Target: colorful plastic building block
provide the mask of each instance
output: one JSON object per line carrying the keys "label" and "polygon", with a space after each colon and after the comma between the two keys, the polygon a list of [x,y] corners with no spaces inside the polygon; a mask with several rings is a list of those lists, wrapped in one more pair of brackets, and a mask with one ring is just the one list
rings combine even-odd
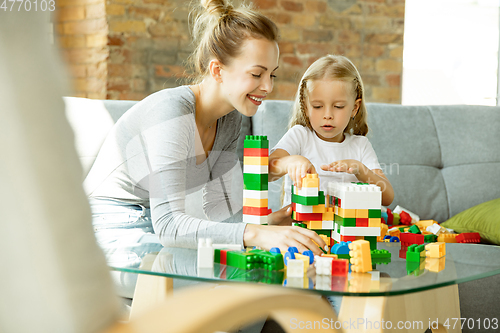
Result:
{"label": "colorful plastic building block", "polygon": [[452,243],[457,243],[456,236],[457,238],[458,234],[439,234],[438,237],[437,241],[439,242]]}
{"label": "colorful plastic building block", "polygon": [[408,232],[416,234],[420,234],[423,232],[421,232],[419,227],[417,225],[413,225],[409,228]]}
{"label": "colorful plastic building block", "polygon": [[458,243],[480,243],[480,234],[476,232],[477,233],[462,233],[457,236],[456,239]]}
{"label": "colorful plastic building block", "polygon": [[[420,219],[418,215],[406,209],[401,207],[399,206],[400,205],[396,206],[393,212],[399,214],[401,220],[402,216],[402,212],[405,212],[404,216],[409,215],[411,220],[408,225],[412,223],[414,224],[418,222],[419,222]],[[404,223],[402,222],[401,222],[402,224]]]}
{"label": "colorful plastic building block", "polygon": [[349,244],[349,249],[352,250],[348,253],[351,257],[350,261],[351,265],[351,271],[356,272],[367,272],[372,270],[371,256],[370,251],[370,243],[365,240],[357,240]]}
{"label": "colorful plastic building block", "polygon": [[415,244],[411,244],[407,249],[406,258],[407,261],[420,262],[421,258],[425,257],[425,247],[423,244],[419,245]]}
{"label": "colorful plastic building block", "polygon": [[197,264],[197,268],[213,268],[214,266],[214,249],[212,246],[212,240],[208,238],[206,239],[201,237],[198,241]]}
{"label": "colorful plastic building block", "polygon": [[305,262],[303,260],[297,259],[289,259],[287,265],[287,278],[294,277],[304,277],[304,274],[307,269],[305,266]]}
{"label": "colorful plastic building block", "polygon": [[332,276],[346,276],[348,275],[349,267],[349,260],[347,259],[333,259],[332,262]]}
{"label": "colorful plastic building block", "polygon": [[446,243],[442,242],[438,242],[434,243],[425,245],[425,249],[426,251],[425,253],[426,257],[435,258],[440,258],[446,255]]}
{"label": "colorful plastic building block", "polygon": [[424,242],[424,235],[420,234],[416,234],[408,233],[405,232],[400,234],[400,240],[402,244],[402,246],[408,246],[414,244],[423,244]]}
{"label": "colorful plastic building block", "polygon": [[317,257],[315,262],[316,272],[317,275],[332,275],[332,262],[334,258],[330,257]]}
{"label": "colorful plastic building block", "polygon": [[400,214],[399,212],[400,219],[400,223],[404,225],[411,225],[412,220],[410,215],[407,212],[403,211]]}

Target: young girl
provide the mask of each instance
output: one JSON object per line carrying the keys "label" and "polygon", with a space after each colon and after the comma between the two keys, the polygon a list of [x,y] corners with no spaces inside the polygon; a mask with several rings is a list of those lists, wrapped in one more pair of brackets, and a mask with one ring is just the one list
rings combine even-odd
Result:
{"label": "young girl", "polygon": [[314,62],[307,70],[301,80],[296,97],[288,131],[272,150],[269,160],[269,167],[270,180],[275,180],[286,174],[284,187],[285,193],[283,205],[291,204],[291,184],[301,188],[301,180],[308,173],[318,173],[320,180],[320,189],[326,192],[327,185],[329,181],[346,182],[355,182],[359,181],[380,186],[382,191],[382,205],[390,205],[394,196],[393,188],[381,169],[376,155],[369,141],[365,136],[368,131],[363,83],[358,71],[349,59],[343,56],[327,55]]}
{"label": "young girl", "polygon": [[[266,248],[279,247],[283,252],[290,246],[296,246],[301,252],[309,248],[318,254],[322,253],[314,242],[323,247],[327,245],[313,231],[291,226],[265,226],[242,223],[240,204],[232,201],[230,191],[232,170],[237,163],[236,146],[241,124],[241,115],[253,116],[264,98],[273,90],[273,82],[278,65],[279,52],[277,42],[278,30],[275,24],[265,16],[246,7],[234,8],[223,0],[200,0],[200,14],[195,16],[193,33],[197,46],[191,58],[196,79],[192,85],[162,90],[149,96],[135,105],[122,116],[108,135],[85,182],[85,187],[90,198],[94,215],[94,228],[100,244],[113,246],[116,242],[141,243],[154,232],[163,246],[196,248],[200,238],[211,238],[214,243],[229,243]],[[203,187],[203,209],[207,219],[196,218],[186,213],[186,195]],[[286,216],[285,210],[270,214],[270,224],[279,224]]]}

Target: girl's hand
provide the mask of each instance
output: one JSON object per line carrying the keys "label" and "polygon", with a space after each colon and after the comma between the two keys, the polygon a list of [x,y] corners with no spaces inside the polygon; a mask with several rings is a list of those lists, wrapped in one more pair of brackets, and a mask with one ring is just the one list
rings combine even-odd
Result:
{"label": "girl's hand", "polygon": [[292,213],[292,209],[290,205],[284,207],[279,210],[268,215],[268,225],[291,226],[293,221],[291,217]]}
{"label": "girl's hand", "polygon": [[[267,251],[274,247],[278,247],[283,255],[291,246],[297,247],[297,248],[300,253],[310,249],[314,254],[319,255],[323,253],[318,245],[326,250],[326,244],[315,231],[304,228],[293,226],[269,226],[253,224],[247,224],[244,233],[244,246],[257,246]],[[318,244],[317,246],[314,242]]]}
{"label": "girl's hand", "polygon": [[305,157],[298,155],[293,156],[293,161],[290,161],[287,166],[287,172],[291,179],[294,185],[295,186],[300,189],[302,186],[302,178],[306,177],[306,174],[317,173],[312,163]]}
{"label": "girl's hand", "polygon": [[364,164],[356,160],[352,159],[349,159],[345,160],[339,160],[331,163],[327,165],[321,165],[321,169],[325,171],[339,172],[343,172],[351,174],[358,176],[360,173],[364,171],[364,168],[366,168]]}

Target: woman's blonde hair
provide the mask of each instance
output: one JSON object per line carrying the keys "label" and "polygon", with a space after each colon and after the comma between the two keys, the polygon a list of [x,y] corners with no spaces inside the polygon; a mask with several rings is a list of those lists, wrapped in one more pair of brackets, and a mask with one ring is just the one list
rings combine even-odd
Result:
{"label": "woman's blonde hair", "polygon": [[196,49],[191,55],[188,60],[194,81],[197,83],[201,82],[208,73],[210,60],[216,59],[224,65],[229,65],[231,59],[239,55],[244,41],[250,38],[264,38],[270,41],[278,41],[278,28],[270,19],[247,6],[242,5],[238,8],[234,8],[228,1],[220,0],[202,0],[196,8],[194,8],[190,15],[192,26],[193,24],[192,32]]}
{"label": "woman's blonde hair", "polygon": [[352,82],[354,100],[361,99],[361,103],[358,111],[354,118],[350,120],[344,132],[356,135],[361,135],[365,136],[368,132],[368,126],[366,120],[367,113],[364,98],[364,86],[360,74],[352,62],[347,57],[336,55],[326,55],[313,63],[305,72],[300,82],[293,107],[292,116],[289,125],[289,129],[295,125],[301,125],[307,127],[312,131],[313,129],[307,115],[307,100],[308,82],[327,79],[332,80],[341,80],[345,82]]}

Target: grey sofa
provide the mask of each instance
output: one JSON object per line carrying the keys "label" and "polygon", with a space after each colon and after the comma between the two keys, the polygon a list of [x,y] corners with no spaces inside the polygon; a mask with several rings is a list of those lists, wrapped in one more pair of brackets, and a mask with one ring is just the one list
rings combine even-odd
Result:
{"label": "grey sofa", "polygon": [[[409,106],[368,103],[369,138],[377,154],[382,167],[394,187],[395,199],[390,208],[399,205],[417,214],[423,219],[432,219],[442,222],[454,215],[477,204],[500,197],[500,107],[468,106],[461,105],[449,106]],[[128,101],[100,101],[77,98],[65,98],[68,118],[75,131],[77,148],[86,174],[90,168],[107,133],[115,121],[136,102]],[[272,147],[286,132],[292,101],[265,101],[253,118],[243,117],[238,153],[242,160],[242,144],[245,135],[267,135]],[[500,278],[492,277],[459,285],[462,317],[475,318],[493,317],[497,304],[492,295],[500,291]],[[280,207],[281,180],[270,184],[269,206],[274,210]],[[189,199],[195,203],[201,198],[195,196]],[[191,213],[198,214],[202,210],[196,209]]]}

